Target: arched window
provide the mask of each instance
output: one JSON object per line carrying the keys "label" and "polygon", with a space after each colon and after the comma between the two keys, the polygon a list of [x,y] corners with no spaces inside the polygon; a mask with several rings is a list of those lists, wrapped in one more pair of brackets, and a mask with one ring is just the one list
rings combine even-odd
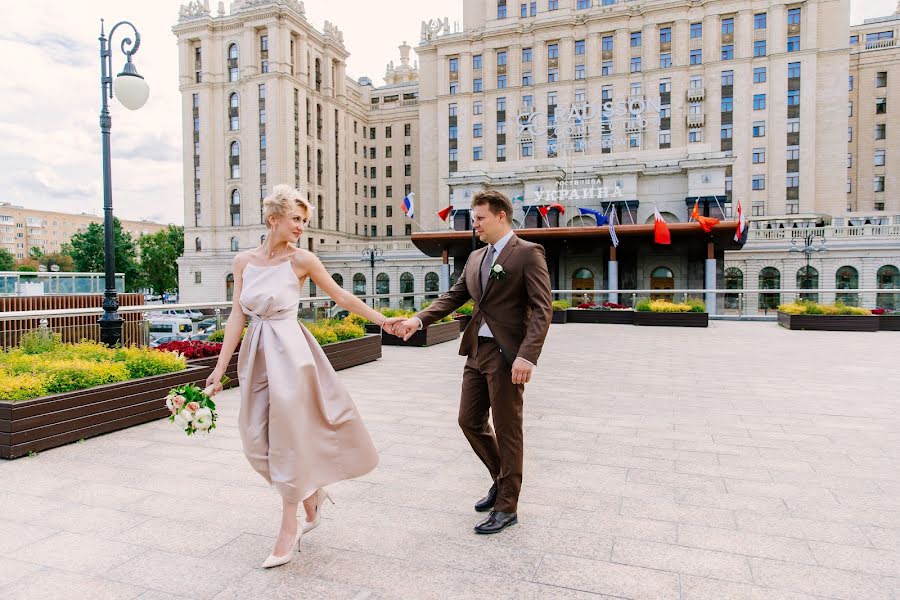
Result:
{"label": "arched window", "polygon": [[[382,272],[377,275],[376,280],[376,294],[390,294],[390,279],[388,275]],[[379,298],[378,300],[379,306],[389,306],[390,302],[390,298]]]}
{"label": "arched window", "polygon": [[569,220],[566,226],[569,227],[592,227],[596,225],[596,221],[591,217],[583,215],[579,215],[574,217]]}
{"label": "arched window", "polygon": [[[858,270],[851,266],[843,266],[837,270],[835,278],[835,289],[858,289]],[[858,306],[858,294],[854,293],[838,293],[835,298],[837,302],[842,302],[847,305]]]}
{"label": "arched window", "polygon": [[[759,274],[759,289],[780,289],[781,285],[780,278],[780,272],[777,268],[771,267],[764,267]],[[764,310],[775,309],[780,303],[780,294],[774,293],[760,293],[758,304],[759,308]]]}
{"label": "arched window", "polygon": [[651,278],[674,278],[673,272],[669,268],[665,267],[656,267],[651,273]]}
{"label": "arched window", "polygon": [[[432,300],[438,297],[436,293],[439,291],[439,277],[437,273],[433,272],[428,272],[425,276],[424,283],[426,295],[425,300]],[[431,292],[431,294],[427,293]]]}
{"label": "arched window", "polygon": [[[675,214],[668,212],[660,212],[661,215],[666,223],[680,223],[679,218]],[[650,215],[645,221],[646,224],[654,223],[655,219],[655,215]],[[616,222],[617,224],[620,222],[617,218]]]}
{"label": "arched window", "polygon": [[232,252],[238,252],[239,250],[239,242],[237,237],[232,237],[230,241],[230,247]]}
{"label": "arched window", "polygon": [[322,105],[317,103],[316,108],[317,132],[317,138],[322,141],[323,138],[323,128]]}
{"label": "arched window", "polygon": [[317,92],[321,92],[321,83],[322,79],[321,70],[321,63],[319,58],[315,58],[315,88]]}
{"label": "arched window", "polygon": [[[900,289],[900,271],[896,266],[890,265],[885,265],[878,269],[876,277],[876,284],[878,289]],[[876,295],[876,304],[878,307],[895,310],[900,303],[900,299],[897,298],[897,294],[891,294],[885,293]]]}
{"label": "arched window", "polygon": [[[797,270],[796,281],[797,288],[814,290],[819,288],[819,274],[816,268],[804,266]],[[818,302],[818,293],[801,293],[800,298],[805,300],[809,300],[813,302]]]}
{"label": "arched window", "polygon": [[353,277],[353,294],[358,296],[362,296],[366,294],[366,280],[365,276],[361,273],[356,273]]}
{"label": "arched window", "polygon": [[241,197],[239,189],[234,189],[231,194],[230,206],[229,209],[230,213],[231,225],[236,227],[241,225]]}
{"label": "arched window", "polygon": [[202,249],[202,244],[201,240],[199,237],[195,238],[195,251],[199,253]]}
{"label": "arched window", "polygon": [[343,278],[340,274],[336,273],[335,273],[331,275],[332,278],[339,287],[343,288],[344,284]]}
{"label": "arched window", "polygon": [[[400,294],[412,294],[414,290],[414,278],[412,274],[408,272],[404,272],[400,277]],[[404,296],[402,299],[403,308],[408,309],[414,309],[414,296]]]}
{"label": "arched window", "polygon": [[239,53],[237,44],[233,43],[228,46],[228,66],[229,82],[237,82],[239,78],[239,70],[238,63]]}
{"label": "arched window", "polygon": [[317,225],[319,229],[324,229],[324,220],[323,199],[322,195],[318,195],[317,198],[316,211],[317,221]]}
{"label": "arched window", "polygon": [[[322,178],[324,169],[322,149],[317,149],[317,182],[320,186],[322,183]],[[321,201],[318,206],[321,207]]]}
{"label": "arched window", "polygon": [[239,130],[239,108],[240,102],[238,92],[234,92],[229,95],[229,130],[234,131]]}
{"label": "arched window", "polygon": [[311,278],[309,281],[309,297],[313,297],[317,296],[317,287],[315,283]]}
{"label": "arched window", "polygon": [[[725,289],[742,290],[744,286],[743,283],[743,272],[738,268],[732,267],[725,270]],[[739,309],[739,294],[735,293],[731,294],[724,294],[724,308],[729,309]]]}
{"label": "arched window", "polygon": [[228,274],[226,278],[226,301],[233,301],[234,285],[234,274]]}
{"label": "arched window", "polygon": [[230,175],[232,179],[240,178],[240,144],[237,140],[230,143],[229,155]]}
{"label": "arched window", "polygon": [[[650,290],[665,290],[674,288],[674,275],[672,270],[664,266],[659,266],[652,270],[650,276]],[[671,294],[655,294],[651,293],[651,300],[665,300],[672,301],[675,297]]]}

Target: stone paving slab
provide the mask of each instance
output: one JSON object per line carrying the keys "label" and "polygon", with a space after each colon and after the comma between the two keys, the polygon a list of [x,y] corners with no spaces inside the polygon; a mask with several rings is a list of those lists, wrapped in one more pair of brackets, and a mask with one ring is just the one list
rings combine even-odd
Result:
{"label": "stone paving slab", "polygon": [[238,390],[225,391],[220,401],[220,426],[212,435],[187,438],[163,420],[13,461],[0,461],[0,598],[112,598],[153,600],[285,598],[410,599],[482,598],[789,599],[896,599],[900,597],[900,403],[895,382],[900,333],[788,332],[771,323],[712,322],[706,330],[578,324],[554,325],[525,402],[526,454],[519,524],[496,536],[480,537],[470,530],[481,518],[470,506],[487,490],[489,479],[456,426],[462,359],[454,342],[426,348],[385,347],[381,361],[340,372],[366,421],[382,457],[378,469],[361,478],[332,486],[336,504],[325,507],[321,526],[303,538],[298,556],[286,567],[265,571],[258,566],[272,548],[279,521],[280,499],[244,461],[237,430]]}

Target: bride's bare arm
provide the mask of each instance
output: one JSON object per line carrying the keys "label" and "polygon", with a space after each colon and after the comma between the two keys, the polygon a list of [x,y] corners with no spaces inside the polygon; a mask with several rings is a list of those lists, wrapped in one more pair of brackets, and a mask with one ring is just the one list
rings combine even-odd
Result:
{"label": "bride's bare arm", "polygon": [[316,255],[306,250],[302,250],[295,255],[298,268],[309,276],[319,289],[323,291],[339,305],[354,313],[359,315],[380,326],[384,325],[386,318],[380,313],[374,310],[354,295],[338,286],[328,273]]}
{"label": "bride's bare arm", "polygon": [[247,258],[240,253],[233,259],[232,272],[234,276],[233,303],[231,311],[224,330],[224,338],[222,348],[216,366],[207,381],[207,386],[214,385],[216,393],[221,390],[221,379],[233,354],[239,343],[247,318],[240,305],[240,297],[242,286],[242,276],[243,270],[247,263]]}

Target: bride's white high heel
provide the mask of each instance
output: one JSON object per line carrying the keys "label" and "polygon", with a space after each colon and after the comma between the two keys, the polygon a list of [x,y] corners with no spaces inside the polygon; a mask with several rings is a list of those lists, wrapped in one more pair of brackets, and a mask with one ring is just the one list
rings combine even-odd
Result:
{"label": "bride's white high heel", "polygon": [[316,512],[315,519],[311,522],[304,519],[302,526],[302,532],[306,533],[317,527],[320,523],[321,518],[320,517],[322,507],[326,498],[328,500],[333,504],[335,504],[329,493],[325,488],[318,488],[316,495]]}
{"label": "bride's white high heel", "polygon": [[290,550],[286,555],[278,556],[272,554],[262,563],[261,567],[266,569],[284,565],[291,561],[295,553],[298,549],[297,546],[304,532],[304,528],[300,527],[291,546]]}

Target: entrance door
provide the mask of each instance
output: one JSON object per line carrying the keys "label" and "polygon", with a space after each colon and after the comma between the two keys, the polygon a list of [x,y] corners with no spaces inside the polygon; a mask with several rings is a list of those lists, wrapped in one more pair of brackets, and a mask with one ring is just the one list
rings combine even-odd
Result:
{"label": "entrance door", "polygon": [[[595,289],[594,284],[594,275],[589,269],[581,268],[576,270],[573,276],[571,289],[576,290],[591,290]],[[586,294],[575,295],[572,300],[572,304],[576,306],[583,303],[593,302],[593,294]]]}
{"label": "entrance door", "polygon": [[[650,290],[670,290],[674,289],[674,276],[672,271],[665,267],[658,267],[651,272],[650,281]],[[664,300],[673,301],[673,295],[669,294],[651,293],[651,300]]]}

